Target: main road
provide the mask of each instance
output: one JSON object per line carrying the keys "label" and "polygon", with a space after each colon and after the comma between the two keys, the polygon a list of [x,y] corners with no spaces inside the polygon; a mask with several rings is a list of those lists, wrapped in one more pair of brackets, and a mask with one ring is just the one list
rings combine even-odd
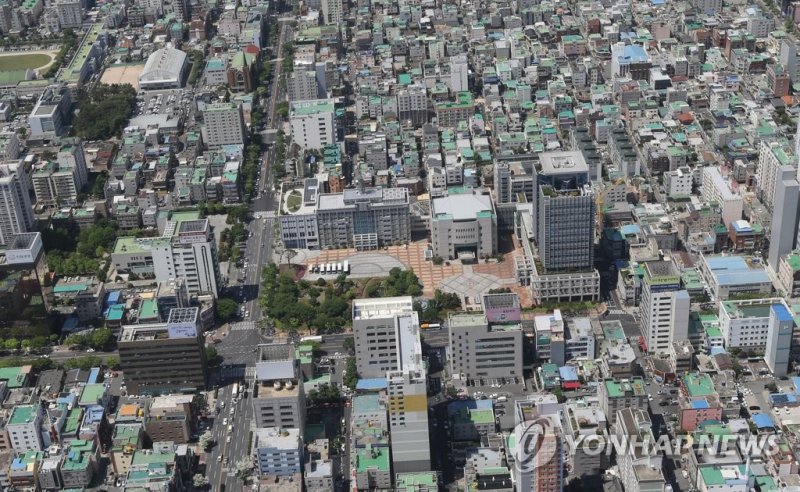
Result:
{"label": "main road", "polygon": [[[248,447],[250,443],[251,421],[253,417],[253,409],[249,389],[245,393],[246,397],[242,398],[232,394],[233,385],[229,385],[219,389],[216,407],[219,411],[211,431],[215,445],[207,456],[207,475],[213,490],[219,491],[223,490],[230,491],[242,489],[242,482],[237,476],[237,466],[239,462],[249,458],[250,454]],[[234,395],[238,399],[233,403]],[[222,401],[225,405],[223,409]]]}

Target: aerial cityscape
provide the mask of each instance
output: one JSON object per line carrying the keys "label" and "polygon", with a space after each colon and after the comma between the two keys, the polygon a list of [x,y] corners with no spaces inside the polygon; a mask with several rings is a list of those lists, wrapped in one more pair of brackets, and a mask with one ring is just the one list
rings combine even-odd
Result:
{"label": "aerial cityscape", "polygon": [[0,491],[529,492],[800,492],[800,1],[680,0],[455,0],[0,0]]}

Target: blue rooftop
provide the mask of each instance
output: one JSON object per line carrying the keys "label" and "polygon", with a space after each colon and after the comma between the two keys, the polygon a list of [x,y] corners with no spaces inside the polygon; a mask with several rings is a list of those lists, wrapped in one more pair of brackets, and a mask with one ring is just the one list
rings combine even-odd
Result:
{"label": "blue rooftop", "polygon": [[625,61],[636,62],[645,62],[649,60],[648,55],[642,47],[638,45],[629,45],[624,47],[623,52],[621,59]]}
{"label": "blue rooftop", "polygon": [[775,426],[774,423],[769,415],[765,413],[754,413],[752,416],[752,420],[759,429],[769,428],[773,428]]}
{"label": "blue rooftop", "polygon": [[726,350],[722,347],[716,346],[715,347],[711,347],[710,351],[710,355],[714,356],[715,355],[726,354]]}
{"label": "blue rooftop", "polygon": [[791,403],[797,403],[797,397],[795,394],[787,393],[774,393],[769,395],[769,399],[772,406],[782,406]]}
{"label": "blue rooftop", "polygon": [[704,258],[710,271],[717,279],[718,284],[724,286],[731,285],[756,284],[770,282],[768,275],[763,268],[750,267],[743,256],[713,256]]}
{"label": "blue rooftop", "polygon": [[793,321],[793,317],[786,307],[782,304],[777,303],[772,305],[772,308],[778,320],[782,322]]}
{"label": "blue rooftop", "polygon": [[493,409],[493,404],[491,400],[477,400],[469,399],[467,400],[456,400],[449,403],[447,409],[448,415],[452,416],[465,409],[472,410],[489,410]]}
{"label": "blue rooftop", "polygon": [[793,379],[792,380],[794,388],[795,393],[800,394],[800,377],[796,376],[791,378]]}
{"label": "blue rooftop", "polygon": [[100,369],[99,367],[95,367],[90,370],[89,380],[88,378],[88,384],[95,384],[98,382],[98,378],[100,373]]}
{"label": "blue rooftop", "polygon": [[369,391],[375,391],[385,389],[388,387],[387,380],[384,378],[371,378],[367,379],[359,379],[356,386],[356,390]]}
{"label": "blue rooftop", "polygon": [[621,227],[620,230],[623,235],[626,236],[640,234],[641,230],[639,226],[635,224],[626,224]]}
{"label": "blue rooftop", "polygon": [[562,381],[578,381],[578,375],[576,369],[572,366],[561,366],[559,370],[560,377]]}
{"label": "blue rooftop", "polygon": [[710,408],[710,407],[707,401],[703,399],[704,400],[698,400],[692,401],[691,405],[693,409],[706,409]]}

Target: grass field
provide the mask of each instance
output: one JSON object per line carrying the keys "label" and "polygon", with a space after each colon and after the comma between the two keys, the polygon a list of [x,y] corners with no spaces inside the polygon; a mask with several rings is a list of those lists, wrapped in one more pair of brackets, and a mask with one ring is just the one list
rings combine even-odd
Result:
{"label": "grass field", "polygon": [[20,54],[12,54],[0,56],[0,71],[9,70],[36,69],[45,66],[51,62],[51,56],[39,53],[24,53]]}
{"label": "grass field", "polygon": [[296,212],[300,207],[302,203],[302,195],[296,189],[290,192],[287,198],[287,208],[291,214],[292,213]]}

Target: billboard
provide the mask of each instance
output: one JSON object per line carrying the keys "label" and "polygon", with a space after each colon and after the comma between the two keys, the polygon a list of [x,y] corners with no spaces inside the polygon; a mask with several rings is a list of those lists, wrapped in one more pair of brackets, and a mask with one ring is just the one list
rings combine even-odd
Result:
{"label": "billboard", "polygon": [[178,322],[176,323],[168,323],[167,326],[168,333],[170,338],[197,338],[197,328],[195,323],[187,322]]}
{"label": "billboard", "polygon": [[489,323],[496,323],[519,322],[521,319],[521,311],[519,307],[513,306],[509,306],[505,307],[485,307],[485,315]]}

